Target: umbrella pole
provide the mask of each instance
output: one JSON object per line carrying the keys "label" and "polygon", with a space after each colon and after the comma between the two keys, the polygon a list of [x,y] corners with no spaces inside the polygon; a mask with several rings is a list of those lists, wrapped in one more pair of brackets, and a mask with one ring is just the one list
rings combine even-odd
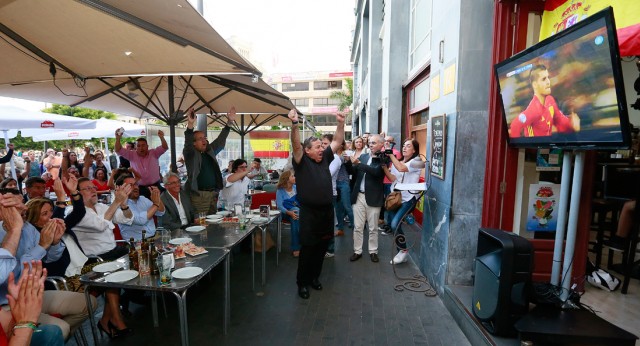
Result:
{"label": "umbrella pole", "polygon": [[[11,158],[9,162],[10,162],[11,177],[12,176],[17,182],[17,177],[15,171],[15,164],[13,158]],[[5,147],[8,149],[9,144],[10,144],[8,136],[7,130],[3,130],[5,143]]]}
{"label": "umbrella pole", "polygon": [[[170,147],[171,153],[171,163],[170,170],[175,173],[177,173],[176,143],[175,136],[175,129],[177,117],[174,101],[174,85],[173,76],[168,76],[168,89],[169,111],[169,121],[167,122],[169,126]],[[206,128],[205,133],[206,135]]]}
{"label": "umbrella pole", "polygon": [[240,135],[241,139],[241,157],[244,161],[245,157],[245,153],[244,146],[245,146],[244,139],[245,135],[244,126],[244,114],[242,114],[241,117]]}

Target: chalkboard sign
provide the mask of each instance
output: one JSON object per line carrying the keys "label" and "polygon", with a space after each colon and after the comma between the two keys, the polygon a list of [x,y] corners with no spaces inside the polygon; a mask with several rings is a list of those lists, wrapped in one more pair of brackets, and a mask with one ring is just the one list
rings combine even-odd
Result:
{"label": "chalkboard sign", "polygon": [[444,180],[445,168],[445,163],[446,159],[445,155],[446,151],[446,114],[441,115],[432,116],[430,120],[431,136],[431,167],[430,171],[432,175],[440,179]]}

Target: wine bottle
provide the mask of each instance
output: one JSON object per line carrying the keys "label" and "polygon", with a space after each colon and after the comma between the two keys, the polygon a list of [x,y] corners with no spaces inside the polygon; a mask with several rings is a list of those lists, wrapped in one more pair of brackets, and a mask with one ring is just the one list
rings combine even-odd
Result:
{"label": "wine bottle", "polygon": [[135,246],[134,238],[132,237],[131,236],[129,243],[130,248],[128,256],[129,256],[130,268],[132,270],[139,271],[138,253]]}

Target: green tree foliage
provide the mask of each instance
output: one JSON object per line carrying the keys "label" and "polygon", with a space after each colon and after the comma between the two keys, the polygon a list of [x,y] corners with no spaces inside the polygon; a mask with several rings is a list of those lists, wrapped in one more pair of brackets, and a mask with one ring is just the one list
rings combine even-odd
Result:
{"label": "green tree foliage", "polygon": [[[340,111],[344,111],[352,105],[353,101],[353,79],[349,78],[345,78],[345,82],[347,86],[347,90],[340,90],[334,91],[330,94],[329,98],[339,100],[338,108]],[[348,122],[350,118],[351,112],[352,111],[347,112]]]}
{"label": "green tree foliage", "polygon": [[53,104],[50,108],[46,108],[41,111],[48,113],[56,114],[65,115],[88,119],[92,119],[96,120],[100,118],[116,119],[116,115],[113,113],[103,111],[80,107],[72,107],[65,105],[57,104]]}

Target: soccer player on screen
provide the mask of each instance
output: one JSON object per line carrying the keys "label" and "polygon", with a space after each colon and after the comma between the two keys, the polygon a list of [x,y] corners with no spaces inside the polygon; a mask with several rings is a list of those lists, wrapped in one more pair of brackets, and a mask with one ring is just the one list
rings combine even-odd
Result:
{"label": "soccer player on screen", "polygon": [[565,133],[572,133],[580,130],[580,119],[576,113],[572,111],[568,116],[562,113],[551,93],[551,85],[549,77],[549,73],[545,65],[540,64],[534,66],[530,73],[530,81],[534,94],[533,98],[526,109],[513,120],[510,127],[510,137],[526,137],[549,136],[552,134],[552,128],[555,127],[558,132]]}

